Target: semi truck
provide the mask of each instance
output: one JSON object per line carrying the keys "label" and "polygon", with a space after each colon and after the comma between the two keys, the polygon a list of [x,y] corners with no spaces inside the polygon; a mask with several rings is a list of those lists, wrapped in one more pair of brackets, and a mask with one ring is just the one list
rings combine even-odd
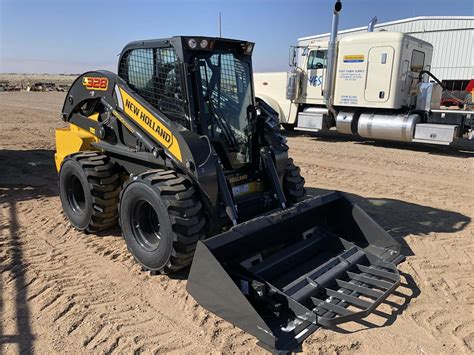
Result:
{"label": "semi truck", "polygon": [[287,130],[320,131],[335,129],[339,132],[371,139],[450,145],[461,140],[469,140],[468,144],[474,143],[474,112],[465,110],[443,110],[440,104],[444,89],[440,80],[430,72],[433,48],[430,43],[401,32],[374,31],[376,18],[369,22],[367,31],[337,39],[339,16],[342,6],[341,1],[337,1],[334,8],[332,29],[329,41],[318,39],[307,41],[300,40],[298,45],[290,47],[290,70],[286,73],[259,73],[254,76],[256,96],[278,112],[281,125]]}

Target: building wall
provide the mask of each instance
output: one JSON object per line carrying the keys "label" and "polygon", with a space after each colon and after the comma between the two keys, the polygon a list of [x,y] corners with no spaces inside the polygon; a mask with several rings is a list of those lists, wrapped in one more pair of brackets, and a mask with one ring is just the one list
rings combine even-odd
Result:
{"label": "building wall", "polygon": [[[431,71],[441,80],[469,80],[474,78],[474,16],[458,17],[447,17],[422,17],[384,23],[379,24],[375,26],[375,31],[383,30],[404,32],[418,38],[426,41],[432,44],[434,48]],[[299,39],[300,45],[307,45],[311,40],[318,39],[325,39],[329,40],[329,34],[323,34]],[[342,37],[367,30],[366,26],[338,32],[338,36]]]}

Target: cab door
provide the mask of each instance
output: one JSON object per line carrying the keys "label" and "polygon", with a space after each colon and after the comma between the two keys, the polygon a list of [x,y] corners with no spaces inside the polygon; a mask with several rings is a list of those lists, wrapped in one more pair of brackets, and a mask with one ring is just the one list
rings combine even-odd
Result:
{"label": "cab door", "polygon": [[394,56],[394,51],[393,47],[374,47],[369,50],[368,59],[367,78],[365,90],[365,100],[371,102],[382,103],[388,101],[390,94],[390,90],[392,78],[392,71]]}
{"label": "cab door", "polygon": [[314,49],[309,51],[307,58],[307,65],[305,73],[303,88],[304,98],[307,100],[323,100],[324,79],[325,79],[327,63],[327,49]]}

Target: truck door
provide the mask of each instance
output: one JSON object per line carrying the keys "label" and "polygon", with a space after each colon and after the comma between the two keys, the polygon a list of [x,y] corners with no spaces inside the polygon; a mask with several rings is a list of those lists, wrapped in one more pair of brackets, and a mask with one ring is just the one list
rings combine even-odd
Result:
{"label": "truck door", "polygon": [[326,74],[327,60],[327,49],[315,49],[308,52],[307,67],[303,88],[303,95],[305,99],[312,99],[310,100],[318,99],[323,100],[323,90],[324,86],[323,82]]}
{"label": "truck door", "polygon": [[368,59],[367,78],[365,92],[365,100],[371,102],[376,102],[380,103],[385,102],[390,98],[390,89],[392,77],[392,73],[394,50],[392,47],[374,47],[369,50]]}

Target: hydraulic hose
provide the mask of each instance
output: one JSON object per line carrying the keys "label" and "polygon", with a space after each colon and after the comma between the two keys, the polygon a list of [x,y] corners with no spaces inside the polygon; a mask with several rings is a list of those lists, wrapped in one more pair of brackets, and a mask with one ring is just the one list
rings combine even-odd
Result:
{"label": "hydraulic hose", "polygon": [[443,89],[444,91],[445,89],[445,88],[442,82],[433,74],[430,71],[426,70],[422,70],[419,74],[418,78],[419,82],[422,82],[422,77],[425,73],[426,74],[433,78]]}

